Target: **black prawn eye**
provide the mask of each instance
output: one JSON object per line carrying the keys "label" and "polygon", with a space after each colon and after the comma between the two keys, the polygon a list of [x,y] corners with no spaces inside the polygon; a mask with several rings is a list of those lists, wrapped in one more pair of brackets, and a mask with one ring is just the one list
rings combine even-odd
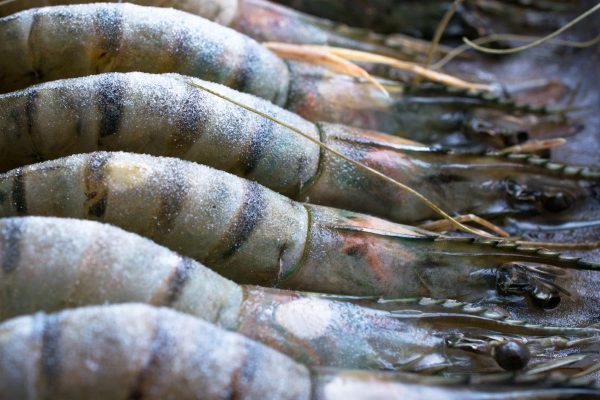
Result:
{"label": "black prawn eye", "polygon": [[565,210],[569,208],[572,204],[572,199],[568,196],[563,193],[558,193],[549,197],[543,201],[543,207],[548,211],[557,213]]}
{"label": "black prawn eye", "polygon": [[561,297],[557,294],[553,294],[553,295],[542,297],[533,296],[533,301],[536,305],[545,310],[549,310],[554,309],[560,305],[561,301]]}
{"label": "black prawn eye", "polygon": [[513,371],[523,369],[528,363],[530,359],[530,353],[528,348],[523,344],[513,341],[509,341],[498,346],[494,350],[494,357],[499,366],[508,371]]}
{"label": "black prawn eye", "polygon": [[525,131],[518,131],[516,135],[516,136],[518,143],[523,143],[529,140],[529,133]]}

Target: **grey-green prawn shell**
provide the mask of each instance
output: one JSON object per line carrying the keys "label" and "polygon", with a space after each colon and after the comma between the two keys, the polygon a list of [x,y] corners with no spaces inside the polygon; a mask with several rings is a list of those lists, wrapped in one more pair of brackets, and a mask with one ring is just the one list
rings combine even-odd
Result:
{"label": "grey-green prawn shell", "polygon": [[142,302],[175,308],[228,329],[233,329],[237,325],[244,291],[236,284],[222,277],[193,260],[183,257],[151,241],[113,226],[92,221],[45,217],[24,217],[18,218],[0,219],[0,318],[5,319],[42,310],[49,312],[82,305],[127,302]]}
{"label": "grey-green prawn shell", "polygon": [[[178,9],[193,14],[197,15],[225,26],[230,25],[234,19],[239,7],[240,0],[161,0],[160,2],[155,0],[136,0],[131,3],[143,6],[153,6]],[[5,16],[29,9],[50,6],[79,4],[86,3],[78,0],[28,0],[8,3],[0,7],[0,16]]]}
{"label": "grey-green prawn shell", "polygon": [[480,400],[494,398],[545,399],[580,398],[598,398],[597,390],[581,387],[535,385],[501,386],[480,384],[467,390],[452,379],[356,371],[308,369],[275,351],[235,333],[226,332],[204,321],[167,309],[138,304],[119,305],[81,308],[52,314],[37,314],[13,319],[0,325],[0,399],[61,400],[79,399],[114,400],[137,398],[160,399],[219,399],[237,396],[246,399],[292,399],[335,400],[341,396],[362,399],[394,399],[409,394],[418,400],[431,398]]}
{"label": "grey-green prawn shell", "polygon": [[221,399],[237,395],[249,399],[309,399],[311,385],[309,371],[282,354],[238,334],[226,332],[204,321],[169,310],[134,304],[83,308],[50,315],[39,314],[10,320],[0,326],[0,399],[84,399],[97,400],[138,398],[159,399],[197,399],[200,393],[204,399]]}
{"label": "grey-green prawn shell", "polygon": [[[509,338],[520,335],[524,342],[546,336],[548,343],[566,343],[571,339],[592,336],[595,330],[537,326],[512,321],[502,310],[445,300],[415,299],[386,302],[394,311],[374,310],[372,302],[360,307],[350,298],[237,285],[192,260],[178,255],[146,239],[112,226],[92,221],[43,217],[0,218],[0,320],[41,311],[54,312],[69,307],[122,303],[142,302],[157,306],[166,306],[202,319],[228,330],[235,331],[269,346],[306,365],[351,368],[418,370],[443,366],[446,372],[490,370],[501,370],[489,354],[483,356],[459,350],[453,356],[446,347],[445,340],[459,333],[475,335],[492,335],[498,338]],[[544,347],[546,356],[556,354],[563,348],[551,345]],[[448,325],[452,320],[457,326]]]}
{"label": "grey-green prawn shell", "polygon": [[[436,354],[430,361],[439,363],[442,358],[443,340],[418,321],[400,321],[390,312],[373,310],[345,302],[322,299],[317,295],[256,287],[240,286],[218,275],[195,261],[178,255],[146,239],[112,226],[91,221],[42,217],[0,219],[0,320],[41,311],[52,312],[68,307],[137,302],[169,307],[203,319],[228,330],[236,331],[278,350],[305,364],[349,368],[381,368],[394,369],[395,365],[426,352]],[[420,333],[416,341],[414,335],[404,335],[407,330]],[[476,356],[472,365],[479,365]]]}
{"label": "grey-green prawn shell", "polygon": [[[434,133],[463,132],[465,119],[473,120],[473,109],[500,108],[504,110],[546,114],[550,111],[544,107],[516,104],[502,97],[477,92],[473,94],[461,92],[452,97],[449,105],[445,86],[441,97],[436,92],[431,99],[421,102],[418,96],[404,96],[403,89],[389,98],[369,82],[344,75],[332,74],[324,66],[283,60],[249,37],[194,15],[171,9],[139,6],[131,4],[98,3],[92,4],[48,7],[25,11],[0,19],[0,50],[5,56],[0,61],[0,91],[8,91],[51,80],[109,72],[175,72],[216,82],[260,97],[289,109],[311,120],[322,120],[415,137],[424,136],[434,141]],[[429,132],[423,121],[447,120],[450,115],[448,122],[434,127],[436,132]],[[422,117],[414,118],[416,108]]]}
{"label": "grey-green prawn shell", "polygon": [[232,90],[224,86],[175,74],[111,73],[50,82],[0,96],[0,171],[71,154],[100,150],[118,150],[175,157],[205,164],[254,180],[290,197],[298,197],[316,176],[320,167],[320,150],[317,145],[284,127],[261,116],[254,114],[193,85],[195,83],[240,102],[249,107],[267,112],[274,118],[296,128],[315,140],[320,138],[315,125],[262,99]]}
{"label": "grey-green prawn shell", "polygon": [[[261,42],[281,42],[299,44],[311,44],[347,47],[394,56],[416,57],[421,54],[412,46],[402,46],[403,37],[396,40],[400,46],[389,47],[386,36],[376,35],[372,32],[353,29],[351,34],[339,29],[339,24],[299,12],[287,7],[264,0],[134,0],[129,3],[145,6],[170,7],[202,17],[222,25],[228,26]],[[90,1],[56,0],[21,0],[0,5],[0,17],[7,16],[30,8],[85,3]],[[416,44],[423,46],[426,42]]]}
{"label": "grey-green prawn shell", "polygon": [[449,237],[364,215],[336,209],[295,202],[260,185],[205,166],[175,159],[125,153],[98,153],[73,156],[14,170],[0,176],[0,216],[33,215],[85,218],[111,223],[149,238],[179,253],[203,262],[221,274],[240,283],[257,284],[291,289],[354,295],[380,295],[396,297],[425,297],[456,298],[463,301],[480,301],[497,287],[495,268],[505,264],[524,262],[579,269],[599,269],[595,263],[563,257],[559,254],[502,241]]}
{"label": "grey-green prawn shell", "polygon": [[277,104],[284,104],[287,98],[288,80],[288,70],[285,63],[255,41],[230,29],[193,15],[173,9],[136,6],[132,4],[97,4],[58,6],[28,10],[0,20],[0,41],[3,57],[0,61],[0,91],[10,91],[44,81],[114,71],[175,72],[225,84],[233,88],[262,97]]}

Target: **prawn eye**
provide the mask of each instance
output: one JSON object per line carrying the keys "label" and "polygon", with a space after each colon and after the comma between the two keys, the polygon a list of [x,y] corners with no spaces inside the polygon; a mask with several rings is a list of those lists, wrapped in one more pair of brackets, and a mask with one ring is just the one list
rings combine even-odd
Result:
{"label": "prawn eye", "polygon": [[549,310],[557,308],[561,302],[561,297],[557,294],[551,294],[544,296],[534,296],[533,301],[536,305],[545,310]]}
{"label": "prawn eye", "polygon": [[494,357],[499,366],[508,371],[513,371],[523,369],[528,363],[530,359],[530,353],[528,348],[523,344],[513,341],[509,341],[498,346],[494,350]]}
{"label": "prawn eye", "polygon": [[548,197],[543,201],[543,207],[548,211],[557,213],[565,210],[569,208],[572,203],[572,199],[568,196],[563,193],[558,193]]}
{"label": "prawn eye", "polygon": [[528,132],[524,131],[518,131],[516,134],[516,138],[518,143],[523,143],[529,140],[529,136]]}

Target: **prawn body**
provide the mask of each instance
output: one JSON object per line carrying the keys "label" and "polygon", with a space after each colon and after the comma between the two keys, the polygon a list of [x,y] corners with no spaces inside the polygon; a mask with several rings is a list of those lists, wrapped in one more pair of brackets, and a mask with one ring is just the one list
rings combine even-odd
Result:
{"label": "prawn body", "polygon": [[[310,369],[267,347],[235,333],[227,332],[199,319],[166,309],[137,304],[112,306],[87,307],[50,314],[39,313],[10,320],[0,325],[0,399],[20,398],[62,400],[85,398],[97,400],[143,397],[160,398],[197,399],[199,395],[207,399],[220,399],[235,394],[247,399],[267,398],[328,400],[358,389],[359,398],[396,398],[397,393],[418,392],[418,399],[435,398],[464,399],[465,392],[453,379],[443,378],[438,379],[363,371]],[[598,396],[596,389],[573,386],[518,385],[517,393],[523,399],[556,398],[570,398],[574,396]],[[514,397],[515,386],[480,384],[467,398],[475,400],[507,395]]]}
{"label": "prawn body", "polygon": [[[220,399],[232,393],[243,393],[244,398],[261,399],[271,396],[283,399],[309,398],[310,380],[307,368],[294,362],[286,356],[237,334],[225,332],[204,321],[168,310],[141,305],[121,305],[78,309],[47,316],[41,314],[15,319],[3,324],[0,334],[0,399],[24,398],[39,399],[122,399],[135,397],[194,399],[199,394],[208,399]],[[15,356],[21,350],[30,356],[15,363]],[[266,373],[269,379],[262,379]],[[283,383],[292,378],[293,382]],[[245,379],[237,379],[241,374]]]}
{"label": "prawn body", "polygon": [[[81,76],[112,71],[176,72],[226,84],[231,87],[255,94],[277,104],[284,103],[287,95],[288,70],[285,63],[251,39],[232,30],[190,14],[170,9],[137,6],[130,4],[101,4],[92,4],[50,7],[25,11],[0,20],[0,35],[4,53],[7,57],[0,66],[1,90],[7,91],[25,87],[40,82],[62,78]],[[264,79],[274,75],[279,79]]]}
{"label": "prawn body", "polygon": [[[195,316],[230,331],[234,331],[265,344],[306,365],[344,368],[418,370],[444,368],[447,372],[469,370],[474,372],[484,367],[500,371],[496,354],[492,349],[514,339],[514,334],[521,335],[521,346],[531,346],[531,352],[537,352],[540,338],[544,337],[548,344],[542,347],[552,356],[540,356],[528,366],[529,358],[521,365],[531,367],[553,359],[556,345],[571,338],[592,337],[595,333],[594,329],[532,326],[519,322],[512,322],[502,310],[449,301],[443,302],[427,299],[416,299],[387,303],[394,311],[384,311],[358,305],[350,298],[238,285],[222,277],[195,261],[178,255],[146,239],[111,226],[91,221],[42,217],[0,219],[0,301],[0,320],[40,311],[51,312],[69,308],[93,305],[140,302],[167,307]],[[452,347],[457,334],[467,337],[494,336],[496,341],[489,340],[488,348],[478,353]],[[446,325],[453,320],[470,325],[467,330]],[[501,368],[515,368],[519,365],[507,364],[500,358]]]}
{"label": "prawn body", "polygon": [[511,294],[531,295],[539,300],[560,297],[551,280],[560,278],[554,272],[518,265],[531,263],[578,269],[598,269],[595,264],[538,249],[532,249],[503,241],[450,237],[348,211],[295,202],[260,185],[205,166],[175,159],[120,153],[98,153],[78,155],[17,169],[0,175],[0,215],[4,217],[18,215],[40,215],[94,219],[110,223],[152,239],[182,254],[205,263],[221,274],[238,282],[299,290],[356,295],[379,295],[398,297],[435,297],[474,301],[487,297],[488,291],[502,290]]}
{"label": "prawn body", "polygon": [[[136,0],[129,2],[137,5],[172,8],[186,12],[232,28],[261,42],[273,42],[335,46],[349,48],[397,57],[422,58],[423,49],[426,49],[427,43],[422,41],[396,34],[391,43],[387,35],[378,35],[368,30],[341,28],[337,23],[303,13],[287,7],[263,0],[200,0],[196,1],[176,0],[165,1],[147,0]],[[50,0],[27,0],[0,5],[0,17],[5,16],[32,8],[62,5],[90,3],[90,1]]]}

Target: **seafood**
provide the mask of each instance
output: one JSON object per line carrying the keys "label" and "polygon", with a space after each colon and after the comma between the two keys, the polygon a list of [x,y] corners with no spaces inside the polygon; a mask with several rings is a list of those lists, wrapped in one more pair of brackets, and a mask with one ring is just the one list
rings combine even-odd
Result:
{"label": "seafood", "polygon": [[85,308],[47,315],[41,314],[15,319],[2,324],[0,331],[0,399],[126,399],[130,398],[197,399],[200,394],[207,399],[218,399],[236,396],[251,399],[275,398],[280,399],[308,398],[310,394],[310,378],[308,369],[277,352],[237,334],[225,332],[204,321],[168,310],[141,305],[124,305]]}
{"label": "seafood", "polygon": [[438,379],[438,385],[422,384],[433,378],[363,372],[310,369],[267,347],[235,333],[227,332],[199,319],[166,309],[137,304],[81,308],[47,315],[40,313],[11,320],[0,325],[0,399],[92,399],[96,400],[143,398],[180,399],[219,399],[233,397],[248,399],[339,399],[341,395],[356,391],[352,398],[396,398],[399,393],[416,393],[417,398],[474,399],[505,398],[514,398],[517,393],[523,399],[570,398],[576,396],[598,396],[598,390],[584,387],[550,387],[542,385],[516,385],[516,393],[506,387],[490,385],[476,387],[474,392],[466,393],[461,386],[448,385],[451,379]]}
{"label": "seafood", "polygon": [[[284,62],[251,39],[232,30],[196,16],[172,9],[145,7],[128,4],[101,4],[94,4],[51,7],[29,10],[0,19],[0,34],[3,54],[12,60],[4,59],[0,64],[0,90],[14,90],[42,81],[93,74],[108,71],[128,71],[143,68],[148,72],[178,72],[192,76],[197,75],[208,80],[225,83],[229,86],[264,98],[277,104],[285,102],[288,86],[288,69]],[[275,76],[280,79],[264,79],[265,76]]]}
{"label": "seafood", "polygon": [[[433,37],[436,30],[444,14],[454,1],[448,0],[378,0],[360,1],[354,0],[332,1],[308,0],[274,0],[310,14],[317,15],[354,26],[366,28],[386,33],[404,32],[416,36]],[[561,26],[562,21],[561,14],[577,7],[579,1],[528,0],[468,0],[463,2],[457,10],[456,17],[451,20],[445,34],[449,36],[460,36],[477,34],[484,35],[498,31],[505,32],[531,32],[554,29]]]}
{"label": "seafood", "polygon": [[[569,340],[594,336],[600,332],[594,329],[576,329],[528,325],[521,321],[513,321],[501,310],[456,302],[419,299],[388,302],[388,307],[395,307],[393,311],[381,311],[353,304],[353,298],[348,298],[236,285],[194,261],[181,256],[138,236],[98,222],[38,217],[0,219],[0,294],[0,320],[43,310],[47,312],[93,304],[140,302],[169,307],[201,318],[226,329],[236,331],[278,350],[305,364],[337,367],[417,370],[476,371],[498,369],[494,360],[506,369],[535,368],[541,363],[552,361],[553,353],[568,348],[576,353],[578,344],[568,345]],[[512,362],[497,349],[507,347],[508,342],[515,343],[520,351],[539,355],[530,359],[519,353],[515,355],[519,362]],[[476,352],[464,345],[468,340],[480,342]]]}
{"label": "seafood", "polygon": [[[170,7],[193,14],[232,28],[253,38],[258,41],[337,46],[405,58],[419,58],[428,48],[428,42],[397,34],[392,39],[369,31],[342,27],[330,21],[305,14],[281,5],[263,0],[202,0],[194,1],[172,0],[167,2],[154,0],[135,0],[130,3],[146,6]],[[88,3],[92,1],[54,0],[19,0],[0,5],[0,18],[21,11],[32,8],[59,5]]]}
{"label": "seafood", "polygon": [[[583,326],[599,323],[600,295],[600,282],[596,279],[594,271],[575,271],[570,278],[569,290],[571,294],[568,299],[564,298],[560,306],[552,312],[539,312],[516,305],[507,307],[516,319],[524,318],[544,325]],[[582,248],[577,251],[570,250],[567,255],[587,258],[593,260],[598,260],[600,256],[600,251],[597,244],[600,237],[600,225],[597,218],[597,208],[585,210],[579,217],[575,216],[562,224],[558,218],[546,218],[546,224],[543,218],[535,219],[528,223],[520,222],[507,226],[510,233],[516,232],[528,240],[537,241],[580,244],[590,242],[597,245],[587,249]]]}
{"label": "seafood", "polygon": [[[479,113],[492,109],[544,114],[550,111],[547,107],[516,103],[487,92],[471,91],[436,85],[432,88],[422,84],[415,89],[394,89],[389,97],[371,83],[344,75],[333,74],[323,66],[292,61],[284,61],[248,37],[199,17],[176,10],[123,4],[88,4],[84,5],[58,6],[29,10],[0,19],[0,51],[4,56],[0,61],[0,91],[11,91],[45,81],[114,71],[175,72],[216,82],[263,98],[312,120],[335,122],[419,138],[425,136],[430,141],[453,132],[461,133],[478,120]],[[474,138],[488,136],[475,128]]]}
{"label": "seafood", "polygon": [[[522,103],[491,93],[425,83],[416,86],[411,82],[385,81],[390,97],[386,96],[369,82],[358,81],[342,74],[334,74],[322,65],[288,61],[291,76],[287,108],[312,121],[329,121],[389,133],[421,142],[444,144],[455,146],[467,146],[474,143],[483,143],[492,147],[500,147],[515,144],[529,139],[529,132],[544,121],[548,121],[571,130],[572,122],[567,118],[563,121],[562,110],[545,105]],[[518,117],[524,114],[536,114],[532,123],[525,122]]]}
{"label": "seafood", "polygon": [[527,215],[539,213],[563,213],[591,195],[594,183],[600,180],[600,174],[587,168],[553,163],[536,157],[513,154],[470,154],[419,145],[396,137],[328,123],[312,123],[267,102],[222,86],[177,75],[154,75],[139,73],[112,73],[52,82],[0,96],[0,172],[35,162],[95,150],[127,151],[181,158],[212,166],[256,181],[293,199],[369,213],[399,222],[415,222],[437,217],[432,210],[418,199],[336,157],[294,132],[191,85],[193,81],[291,125],[357,161],[364,163],[419,191],[447,211],[483,215]]}
{"label": "seafood", "polygon": [[13,170],[0,176],[0,216],[39,215],[93,219],[107,222],[147,237],[175,251],[204,263],[222,275],[241,283],[337,294],[451,298],[464,301],[521,296],[530,297],[543,307],[556,307],[560,301],[561,290],[552,282],[560,277],[560,270],[548,266],[597,270],[599,265],[576,258],[561,257],[558,253],[517,245],[511,242],[463,237],[450,237],[348,211],[295,202],[260,185],[202,165],[176,159],[124,153],[99,152],[68,157]]}

